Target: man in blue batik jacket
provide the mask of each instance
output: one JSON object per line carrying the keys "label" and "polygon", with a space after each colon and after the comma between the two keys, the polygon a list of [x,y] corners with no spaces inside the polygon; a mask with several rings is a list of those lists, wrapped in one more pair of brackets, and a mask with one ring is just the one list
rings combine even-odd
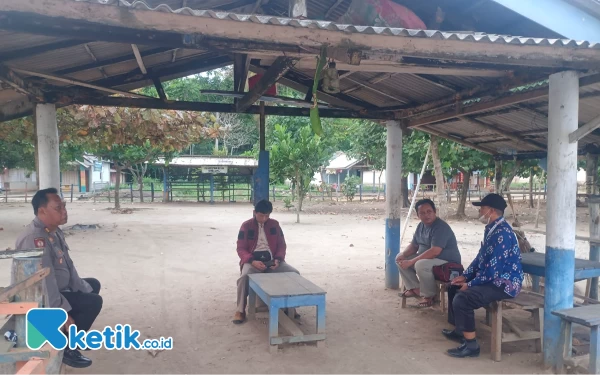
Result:
{"label": "man in blue batik jacket", "polygon": [[504,199],[498,194],[489,194],[480,202],[476,202],[472,204],[479,207],[479,220],[486,225],[484,233],[484,240],[477,256],[471,264],[465,271],[463,275],[452,280],[453,289],[458,289],[453,299],[451,307],[453,311],[454,330],[444,329],[442,332],[447,338],[462,343],[459,347],[447,351],[450,356],[459,358],[470,357],[477,357],[481,351],[476,339],[474,310],[488,305],[492,302],[516,297],[520,292],[524,275],[522,270],[520,250],[516,236],[512,228],[506,221],[503,215],[507,205]]}

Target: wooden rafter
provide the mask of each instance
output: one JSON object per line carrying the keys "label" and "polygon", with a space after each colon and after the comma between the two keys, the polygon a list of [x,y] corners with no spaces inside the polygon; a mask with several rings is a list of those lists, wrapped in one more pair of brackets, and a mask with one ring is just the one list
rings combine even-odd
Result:
{"label": "wooden rafter", "polygon": [[167,100],[167,97],[162,84],[159,77],[155,75],[153,75],[152,78],[153,83],[161,100]]}
{"label": "wooden rafter", "polygon": [[16,72],[23,74],[44,78],[56,81],[89,88],[114,94],[119,94],[133,97],[144,98],[148,96],[128,92],[100,86],[77,80],[70,78],[63,77],[44,73],[37,72],[15,68],[11,68]]}
{"label": "wooden rafter", "polygon": [[244,91],[248,76],[251,59],[247,54],[234,54],[234,91],[239,92],[244,92]]}
{"label": "wooden rafter", "polygon": [[237,106],[239,112],[243,112],[253,104],[292,67],[296,60],[285,57],[279,57],[267,70],[263,77],[260,80],[243,98],[238,101]]}
{"label": "wooden rafter", "polygon": [[494,155],[498,153],[493,150],[483,146],[479,146],[471,142],[465,141],[461,139],[458,139],[449,135],[431,128],[426,126],[418,129],[422,131],[434,135],[439,136],[439,137],[453,141],[457,143],[485,153]]}
{"label": "wooden rafter", "polygon": [[[93,63],[87,64],[59,70],[52,73],[59,75],[66,75],[87,70],[99,68],[103,68],[125,62],[135,60],[135,56],[131,53],[126,55],[116,57],[104,60],[99,60]],[[155,56],[172,51],[174,54],[176,49],[171,48],[159,47],[161,48],[156,48],[142,52],[141,53],[142,58]]]}
{"label": "wooden rafter", "polygon": [[[442,113],[420,118],[411,118],[408,122],[408,127],[413,128],[417,128],[421,126],[462,116],[472,115],[483,112],[507,106],[519,104],[531,100],[543,98],[548,96],[548,86],[542,88],[496,98],[492,100],[465,107],[452,109]],[[600,73],[580,78],[580,87],[585,87],[600,82]]]}
{"label": "wooden rafter", "polygon": [[[456,66],[421,66],[410,64],[403,64],[382,60],[382,61],[373,60],[369,61],[363,61],[358,65],[354,65],[342,62],[336,62],[337,69],[355,72],[399,73],[404,74],[426,74],[439,75],[462,76],[495,78],[500,77],[509,77],[509,72],[505,70],[475,68]],[[302,58],[296,66],[299,69],[314,69],[314,58]]]}
{"label": "wooden rafter", "polygon": [[380,88],[374,86],[373,84],[365,83],[347,77],[346,80],[347,80],[357,85],[352,88],[342,92],[346,94],[350,92],[354,91],[362,87],[363,88],[370,90],[378,94],[386,97],[393,100],[393,101],[408,104],[412,102],[410,99],[404,98],[399,96],[395,94],[385,92]]}
{"label": "wooden rafter", "polygon": [[132,44],[132,49],[134,53],[136,60],[141,72],[145,75],[148,73],[138,47],[136,44]]}
{"label": "wooden rafter", "polygon": [[[359,110],[364,108],[364,103],[359,104],[357,100],[351,97],[340,96],[339,94],[329,94],[319,90],[318,93],[318,98],[334,106],[347,108],[354,110]],[[308,85],[299,81],[296,77],[291,77],[290,71],[278,81],[284,85],[300,92],[307,93],[312,97],[311,87]],[[260,67],[253,65],[250,66],[250,71],[260,74],[264,74],[266,70]],[[294,71],[293,74],[298,77],[300,74]]]}
{"label": "wooden rafter", "polygon": [[578,142],[580,140],[584,137],[600,127],[600,116],[597,116],[589,122],[584,125],[580,127],[569,135],[569,142],[572,143]]}
{"label": "wooden rafter", "polygon": [[13,51],[3,52],[0,58],[0,62],[26,58],[35,56],[51,51],[72,47],[89,42],[84,40],[67,40],[58,42],[46,44],[41,46],[29,47]]}
{"label": "wooden rafter", "polygon": [[458,118],[475,125],[488,130],[505,137],[520,144],[526,145],[538,150],[546,150],[546,147],[544,145],[537,142],[525,139],[521,136],[515,134],[503,129],[500,125],[493,125],[476,119],[471,117],[463,116]]}
{"label": "wooden rafter", "polygon": [[[260,106],[256,105],[251,106],[240,112],[235,105],[230,104],[182,101],[163,101],[155,98],[147,99],[116,97],[105,97],[101,98],[77,98],[72,102],[75,104],[83,104],[105,106],[112,106],[138,108],[172,109],[177,110],[199,111],[229,113],[240,113],[259,114],[260,110]],[[394,117],[389,114],[377,114],[364,110],[358,111],[338,109],[320,108],[319,113],[320,117],[325,118],[360,118],[378,120],[390,120]],[[306,117],[310,116],[310,108],[306,108],[275,106],[265,106],[265,115],[284,116],[297,116]]]}
{"label": "wooden rafter", "polygon": [[63,26],[83,21],[87,24],[103,25],[105,27],[129,28],[141,32],[151,31],[155,33],[173,33],[186,36],[186,42],[190,45],[202,45],[206,40],[217,39],[230,43],[237,42],[264,43],[266,47],[281,51],[282,46],[295,46],[299,49],[320,48],[325,41],[335,48],[347,47],[349,43],[357,49],[375,53],[382,52],[399,56],[413,56],[423,58],[490,63],[515,66],[552,67],[566,69],[596,69],[600,59],[600,50],[591,48],[572,47],[548,45],[531,45],[507,43],[484,43],[473,40],[461,40],[360,33],[351,33],[327,29],[297,27],[293,28],[279,25],[245,22],[207,17],[190,17],[168,12],[156,12],[84,2],[74,2],[70,0],[46,0],[42,2],[15,0],[3,0],[1,14],[18,14],[38,17],[60,18]]}
{"label": "wooden rafter", "polygon": [[24,80],[15,70],[0,64],[0,81],[10,86],[11,88],[20,93],[34,98],[38,101],[44,101],[45,97],[45,93],[43,91]]}

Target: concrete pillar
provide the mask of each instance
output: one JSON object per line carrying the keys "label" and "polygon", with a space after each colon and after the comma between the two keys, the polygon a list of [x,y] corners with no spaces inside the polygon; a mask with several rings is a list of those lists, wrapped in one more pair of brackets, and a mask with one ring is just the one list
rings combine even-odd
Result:
{"label": "concrete pillar", "polygon": [[395,262],[395,259],[400,250],[400,228],[401,210],[402,154],[402,130],[398,121],[387,121],[387,148],[386,171],[386,212],[387,216],[386,221],[385,244],[385,282],[386,288],[393,289],[399,289],[399,271]]}
{"label": "concrete pillar", "polygon": [[39,189],[43,189],[52,187],[59,189],[60,185],[59,148],[59,140],[56,116],[56,108],[54,104],[36,104],[35,113],[35,120],[37,139],[38,169]]}
{"label": "concrete pillar", "polygon": [[545,259],[546,270],[545,277],[544,344],[544,364],[549,367],[556,363],[556,353],[560,332],[560,319],[550,313],[559,309],[572,308],[573,302],[576,214],[576,197],[577,191],[575,183],[564,183],[577,180],[577,143],[569,143],[569,134],[578,129],[579,87],[578,73],[571,71],[551,75],[549,83],[549,110],[547,202],[546,248]]}

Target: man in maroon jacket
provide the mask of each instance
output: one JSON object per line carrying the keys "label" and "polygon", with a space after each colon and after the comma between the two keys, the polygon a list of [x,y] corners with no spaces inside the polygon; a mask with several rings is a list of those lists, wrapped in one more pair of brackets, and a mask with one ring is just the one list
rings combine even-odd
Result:
{"label": "man in maroon jacket", "polygon": [[253,212],[254,217],[243,223],[238,235],[237,246],[237,252],[240,258],[241,275],[237,282],[237,310],[234,316],[233,324],[242,324],[246,319],[246,308],[248,292],[248,274],[267,272],[294,272],[299,273],[296,269],[285,262],[286,248],[286,242],[281,228],[276,220],[270,219],[270,215],[272,211],[272,203],[267,200],[262,200],[257,203]]}

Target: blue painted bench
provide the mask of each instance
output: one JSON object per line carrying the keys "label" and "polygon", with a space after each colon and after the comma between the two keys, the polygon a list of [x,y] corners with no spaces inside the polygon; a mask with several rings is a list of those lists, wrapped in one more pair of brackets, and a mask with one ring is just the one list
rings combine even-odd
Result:
{"label": "blue painted bench", "polygon": [[[276,352],[279,346],[286,343],[315,342],[321,347],[326,337],[325,330],[326,302],[325,298],[326,292],[322,289],[295,272],[287,272],[283,273],[262,273],[249,275],[249,285],[248,320],[254,319],[256,311],[256,295],[269,307],[269,342],[271,352]],[[288,308],[288,314],[294,318],[295,307],[316,306],[317,310],[316,334],[304,334],[291,318],[282,313],[280,309]],[[279,336],[279,330],[280,324],[289,332],[290,336]]]}
{"label": "blue painted bench", "polygon": [[588,369],[590,374],[600,374],[600,348],[599,344],[600,306],[596,304],[554,311],[551,313],[561,318],[561,333],[557,347],[555,373],[563,373],[565,362],[571,362],[568,364],[573,364],[572,351],[572,323],[578,324],[587,327],[591,329],[589,359],[589,365]]}

